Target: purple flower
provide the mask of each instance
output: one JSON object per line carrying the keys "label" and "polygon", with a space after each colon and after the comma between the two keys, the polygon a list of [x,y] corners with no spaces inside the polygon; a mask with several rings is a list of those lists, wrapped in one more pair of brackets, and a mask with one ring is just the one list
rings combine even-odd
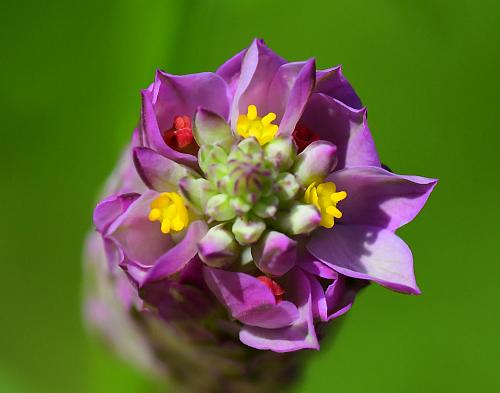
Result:
{"label": "purple flower", "polygon": [[397,291],[412,294],[420,293],[414,277],[411,250],[394,232],[413,219],[423,207],[437,181],[421,177],[397,175],[382,168],[367,122],[366,111],[339,67],[317,71],[314,60],[288,63],[273,52],[260,40],[255,40],[249,47],[223,64],[216,72],[177,76],[158,71],[154,83],[143,92],[140,123],[118,173],[112,176],[113,185],[106,189],[111,195],[97,205],[93,220],[102,238],[110,272],[128,278],[126,307],[145,315],[157,315],[166,325],[183,321],[192,321],[207,327],[204,332],[219,343],[228,341],[227,331],[219,326],[230,324],[233,334],[229,339],[254,348],[282,352],[319,348],[316,327],[348,312],[358,291],[371,281]]}

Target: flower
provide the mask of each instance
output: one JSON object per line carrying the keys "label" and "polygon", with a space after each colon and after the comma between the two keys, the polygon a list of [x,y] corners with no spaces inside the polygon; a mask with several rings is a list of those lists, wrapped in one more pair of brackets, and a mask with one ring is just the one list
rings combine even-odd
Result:
{"label": "flower", "polygon": [[126,169],[113,176],[118,184],[110,189],[111,195],[96,207],[94,221],[104,244],[110,270],[130,280],[128,307],[143,315],[157,315],[167,327],[184,321],[178,328],[187,332],[186,322],[195,331],[218,342],[237,342],[237,338],[228,334],[227,325],[246,346],[278,353],[320,348],[316,327],[340,316],[350,309],[359,290],[372,281],[393,290],[411,294],[421,293],[414,278],[412,253],[395,231],[412,220],[424,206],[437,181],[417,176],[397,175],[382,168],[367,122],[366,111],[339,67],[317,71],[314,59],[303,62],[287,62],[273,52],[260,40],[255,40],[249,47],[223,64],[216,72],[177,76],[158,71],[152,85],[142,92],[141,118],[130,148],[125,152]]}

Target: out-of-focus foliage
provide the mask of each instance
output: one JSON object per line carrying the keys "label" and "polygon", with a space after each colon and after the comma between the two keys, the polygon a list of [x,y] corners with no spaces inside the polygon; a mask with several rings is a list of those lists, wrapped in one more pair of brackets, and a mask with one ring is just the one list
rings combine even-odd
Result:
{"label": "out-of-focus foliage", "polygon": [[357,301],[335,343],[313,356],[298,392],[335,390],[352,392],[491,391],[500,388],[497,376],[500,272],[494,240],[498,238],[498,216],[497,148],[500,138],[496,123],[500,61],[500,7],[496,1],[314,1],[135,1],[27,2],[3,2],[0,6],[0,110],[2,117],[0,171],[2,178],[0,252],[2,266],[0,342],[0,391],[12,393],[108,392],[135,393],[154,389],[132,370],[115,360],[85,335],[80,318],[81,249],[98,188],[111,169],[137,121],[139,110],[139,90],[149,83],[157,66],[175,74],[214,69],[225,59],[251,42],[257,35],[290,61],[315,56],[319,67],[342,62],[345,73],[368,108],[370,125],[383,161],[400,173],[422,173],[442,180],[420,219],[401,232],[414,251],[417,275],[423,293],[421,297],[397,296],[373,285]]}

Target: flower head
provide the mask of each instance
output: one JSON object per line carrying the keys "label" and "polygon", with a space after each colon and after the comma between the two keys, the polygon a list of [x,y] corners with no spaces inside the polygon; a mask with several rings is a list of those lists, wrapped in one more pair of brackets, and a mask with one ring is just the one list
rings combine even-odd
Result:
{"label": "flower head", "polygon": [[192,327],[209,326],[210,336],[222,340],[228,339],[219,319],[232,326],[242,343],[255,348],[283,352],[320,348],[315,329],[349,310],[359,289],[371,281],[396,291],[414,294],[420,293],[414,277],[412,253],[394,231],[414,219],[427,200],[437,180],[422,177],[397,175],[382,168],[367,122],[365,109],[338,67],[317,71],[314,60],[290,63],[275,54],[258,39],[250,47],[226,62],[216,72],[179,76],[158,72],[154,83],[142,93],[141,122],[127,155],[126,170],[120,172],[118,184],[110,189],[111,195],[97,206],[94,216],[96,226],[104,241],[110,270],[121,272],[131,283],[128,289],[136,300],[127,307],[154,314],[170,324],[196,320]]}

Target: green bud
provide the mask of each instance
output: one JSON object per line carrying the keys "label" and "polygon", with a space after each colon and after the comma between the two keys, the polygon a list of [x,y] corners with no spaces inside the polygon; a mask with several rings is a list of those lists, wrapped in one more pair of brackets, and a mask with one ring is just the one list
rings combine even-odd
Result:
{"label": "green bud", "polygon": [[279,199],[284,202],[291,200],[294,198],[299,190],[300,186],[297,181],[294,175],[287,173],[281,173],[278,177],[276,183],[277,195]]}
{"label": "green bud", "polygon": [[212,218],[217,221],[226,221],[231,219],[235,217],[236,213],[235,209],[231,206],[230,202],[230,198],[225,194],[218,194],[209,198],[206,204],[205,213]]}
{"label": "green bud", "polygon": [[279,137],[274,139],[265,145],[264,148],[266,159],[273,163],[279,170],[284,171],[288,170],[293,164],[297,154],[297,149],[294,143],[291,138],[285,138]]}
{"label": "green bud", "polygon": [[227,161],[227,154],[222,147],[216,144],[209,146],[201,146],[198,155],[198,159],[200,168],[202,169],[204,173],[208,174],[210,167],[214,165],[225,165]]}
{"label": "green bud", "polygon": [[318,210],[313,205],[303,204],[296,204],[291,207],[289,211],[281,211],[277,213],[275,221],[273,223],[276,228],[282,232],[291,235],[308,234],[319,226],[321,220],[321,216]]}
{"label": "green bud", "polygon": [[193,208],[200,213],[204,211],[207,200],[215,194],[211,189],[210,183],[206,180],[202,178],[194,179],[190,177],[183,177],[179,182],[179,189],[181,193],[184,198],[189,204]]}
{"label": "green bud", "polygon": [[237,197],[235,198],[231,198],[231,202],[230,200],[231,205],[239,216],[240,215],[247,213],[252,207],[250,203],[245,202],[242,198]]}
{"label": "green bud", "polygon": [[199,146],[211,146],[218,144],[221,148],[227,152],[229,152],[235,138],[229,126],[223,118],[212,112],[201,108],[197,110],[194,119],[194,124],[193,135]]}
{"label": "green bud", "polygon": [[241,248],[235,240],[234,236],[229,230],[225,229],[225,224],[220,224],[211,228],[203,238],[199,241],[198,246],[199,253],[198,254],[203,262],[209,266],[218,268],[228,266],[238,260],[240,257]]}
{"label": "green bud", "polygon": [[267,197],[261,198],[261,200],[254,206],[253,211],[256,215],[262,218],[269,218],[274,217],[278,209],[279,201],[277,197],[273,195]]}
{"label": "green bud", "polygon": [[255,243],[260,237],[266,228],[266,224],[261,220],[257,218],[251,219],[246,219],[239,216],[235,221],[232,227],[232,231],[237,241],[242,245],[249,245]]}

